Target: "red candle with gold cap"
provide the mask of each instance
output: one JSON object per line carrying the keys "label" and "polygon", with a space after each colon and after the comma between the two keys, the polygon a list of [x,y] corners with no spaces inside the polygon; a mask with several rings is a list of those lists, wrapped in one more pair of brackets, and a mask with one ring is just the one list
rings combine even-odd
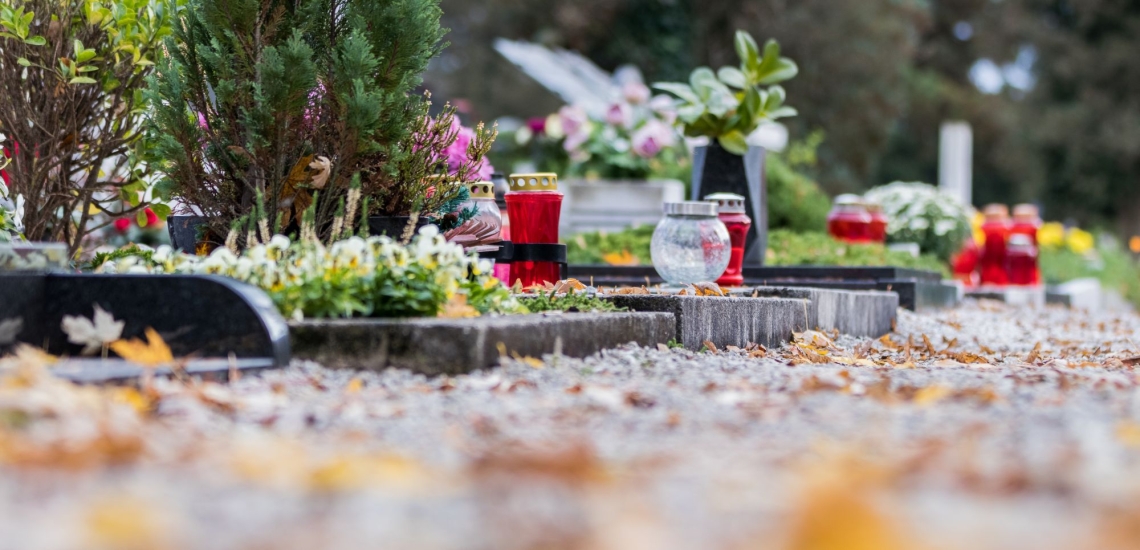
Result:
{"label": "red candle with gold cap", "polygon": [[[557,175],[553,173],[534,173],[530,174],[511,174],[508,178],[510,190],[505,195],[510,223],[511,242],[515,244],[557,244],[559,239],[558,231],[563,194],[558,190]],[[524,288],[549,282],[557,282],[561,277],[560,267],[556,262],[512,262],[511,278],[521,283]]]}

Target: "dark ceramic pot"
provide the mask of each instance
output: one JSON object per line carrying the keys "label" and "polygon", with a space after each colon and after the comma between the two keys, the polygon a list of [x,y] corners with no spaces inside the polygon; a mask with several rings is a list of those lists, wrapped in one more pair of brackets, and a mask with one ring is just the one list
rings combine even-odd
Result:
{"label": "dark ceramic pot", "polygon": [[[396,240],[400,240],[411,220],[410,216],[369,216],[368,220],[369,228],[369,234],[373,236],[387,236]],[[415,225],[415,232],[428,225],[434,225],[424,218],[420,218]]]}
{"label": "dark ceramic pot", "polygon": [[715,139],[709,146],[696,147],[693,158],[692,189],[691,200],[701,200],[708,195],[721,192],[738,194],[745,197],[745,210],[752,220],[752,225],[747,235],[743,265],[748,266],[762,266],[765,258],[768,236],[768,221],[767,194],[765,178],[765,149],[751,146],[745,155],[736,155],[724,149]]}
{"label": "dark ceramic pot", "polygon": [[189,215],[170,215],[167,220],[167,225],[172,247],[183,251],[190,254],[194,254],[199,240],[199,227],[203,225],[207,222],[207,218],[203,216]]}

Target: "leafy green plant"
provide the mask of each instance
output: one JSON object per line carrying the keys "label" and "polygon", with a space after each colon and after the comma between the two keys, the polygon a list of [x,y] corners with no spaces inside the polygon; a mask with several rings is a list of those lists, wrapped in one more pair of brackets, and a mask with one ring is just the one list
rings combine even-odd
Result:
{"label": "leafy green plant", "polygon": [[808,175],[816,165],[816,151],[823,139],[822,132],[814,132],[805,138],[791,143],[783,154],[767,154],[765,168],[767,178],[769,225],[770,229],[787,229],[799,232],[821,232],[826,230],[826,220],[831,207],[831,200],[814,179]]}
{"label": "leafy green plant", "polygon": [[534,297],[523,297],[519,300],[530,312],[537,313],[553,311],[572,312],[610,312],[627,311],[627,308],[619,308],[609,301],[571,289],[567,294],[557,295],[553,292],[540,294]]}
{"label": "leafy green plant", "polygon": [[797,115],[796,110],[785,105],[786,91],[778,84],[796,76],[798,68],[792,60],[780,56],[780,48],[776,40],[768,40],[762,53],[750,33],[737,30],[735,37],[735,48],[740,60],[740,68],[727,66],[715,72],[709,67],[700,67],[692,72],[689,83],[658,83],[653,86],[678,97],[678,117],[683,124],[685,135],[692,137],[704,136],[716,139],[723,148],[735,154],[743,155],[749,149],[746,139],[761,123]]}
{"label": "leafy green plant", "polygon": [[145,220],[147,206],[162,218],[170,211],[165,204],[150,204],[144,159],[147,143],[141,130],[149,112],[142,91],[156,61],[162,58],[162,41],[168,36],[179,9],[175,0],[8,0],[0,6],[0,124],[11,161],[6,168],[10,199],[22,203],[22,231],[29,240],[66,242],[72,255],[80,249],[86,236],[128,215]]}
{"label": "leafy green plant", "polygon": [[624,231],[614,232],[596,232],[582,233],[565,238],[564,242],[567,246],[567,259],[569,264],[584,264],[595,265],[606,264],[620,257],[640,265],[651,265],[650,247],[654,226],[650,225],[641,225]]}

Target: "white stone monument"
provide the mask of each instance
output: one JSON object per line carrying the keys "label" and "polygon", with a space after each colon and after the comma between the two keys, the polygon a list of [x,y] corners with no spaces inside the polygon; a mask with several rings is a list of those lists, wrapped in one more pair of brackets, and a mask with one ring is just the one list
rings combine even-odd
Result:
{"label": "white stone monument", "polygon": [[947,121],[942,124],[940,135],[939,180],[940,188],[960,200],[963,205],[972,205],[972,130],[969,123],[961,121]]}

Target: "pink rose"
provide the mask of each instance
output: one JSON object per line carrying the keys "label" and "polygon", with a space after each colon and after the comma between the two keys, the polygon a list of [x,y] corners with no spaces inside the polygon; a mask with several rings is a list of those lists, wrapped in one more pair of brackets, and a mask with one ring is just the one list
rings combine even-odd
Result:
{"label": "pink rose", "polygon": [[649,100],[651,92],[647,86],[640,82],[628,82],[623,86],[622,93],[625,98],[630,104],[637,105],[641,104]]}
{"label": "pink rose", "polygon": [[620,103],[614,103],[607,111],[605,117],[605,121],[612,126],[625,126],[629,124],[631,116],[630,110],[627,105]]}
{"label": "pink rose", "polygon": [[584,128],[588,121],[588,116],[583,108],[576,106],[566,105],[559,110],[558,115],[561,120],[563,133],[568,136],[577,134]]}
{"label": "pink rose", "polygon": [[672,127],[660,121],[651,120],[632,134],[632,148],[634,153],[643,158],[653,158],[665,148],[673,147],[676,143],[676,133]]}

